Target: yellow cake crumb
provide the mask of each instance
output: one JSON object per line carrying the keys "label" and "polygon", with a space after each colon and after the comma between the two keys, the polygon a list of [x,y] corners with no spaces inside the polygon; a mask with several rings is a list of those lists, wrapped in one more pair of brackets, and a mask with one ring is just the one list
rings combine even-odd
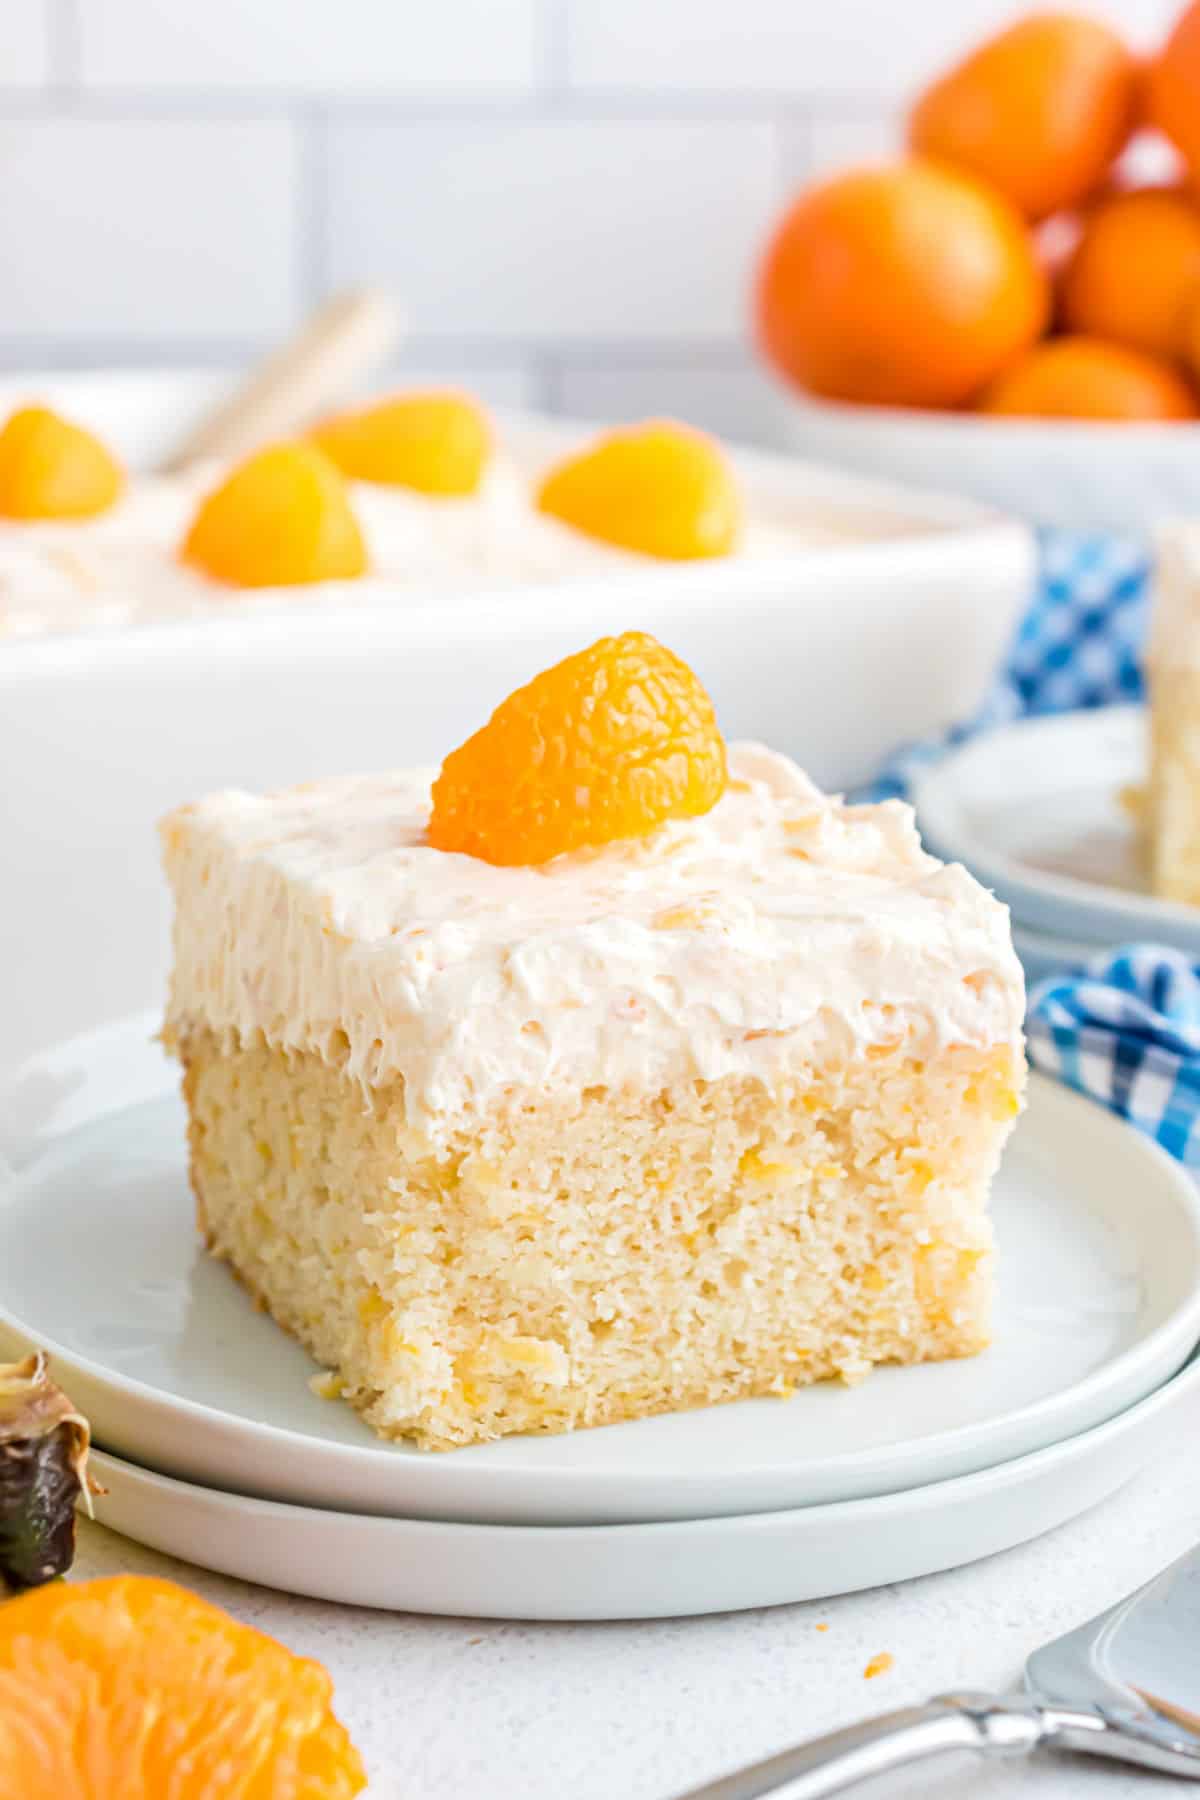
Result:
{"label": "yellow cake crumb", "polygon": [[[855,1384],[879,1364],[970,1355],[989,1341],[992,1239],[985,1200],[1005,1132],[988,1100],[997,1085],[1020,1082],[1012,1051],[952,1048],[918,1063],[895,1058],[884,1081],[866,1061],[804,1069],[772,1091],[743,1076],[645,1094],[594,1091],[473,1124],[437,1158],[404,1125],[403,1082],[367,1090],[323,1058],[193,1031],[180,1040],[190,1118],[192,1178],[207,1239],[275,1318],[338,1376],[317,1378],[316,1392],[340,1391],[380,1434],[442,1450],[515,1432],[557,1431],[755,1395],[779,1395],[829,1377]],[[911,1172],[947,1163],[947,1133],[955,1146],[954,1176],[922,1183]],[[300,1119],[306,1153],[299,1169],[292,1156]]]}

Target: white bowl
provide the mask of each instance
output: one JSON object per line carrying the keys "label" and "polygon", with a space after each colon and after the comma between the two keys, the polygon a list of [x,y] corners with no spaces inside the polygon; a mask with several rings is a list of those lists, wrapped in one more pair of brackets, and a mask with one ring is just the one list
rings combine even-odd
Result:
{"label": "white bowl", "polygon": [[870,477],[902,481],[959,493],[1040,525],[1100,532],[1147,533],[1165,519],[1200,514],[1200,423],[1129,423],[1028,419],[830,403],[787,391],[779,410],[786,443],[801,455]]}

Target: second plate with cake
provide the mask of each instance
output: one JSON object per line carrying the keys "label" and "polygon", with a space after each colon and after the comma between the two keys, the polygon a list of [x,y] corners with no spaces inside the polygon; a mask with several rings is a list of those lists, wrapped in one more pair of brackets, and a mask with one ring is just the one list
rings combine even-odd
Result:
{"label": "second plate with cake", "polygon": [[1011,907],[1018,927],[1103,948],[1133,940],[1151,941],[1200,955],[1200,909],[1152,894],[1131,797],[1145,784],[1147,770],[1147,716],[1144,707],[1121,706],[1025,719],[979,736],[946,756],[918,780],[913,801],[923,841],[936,855],[959,860]]}

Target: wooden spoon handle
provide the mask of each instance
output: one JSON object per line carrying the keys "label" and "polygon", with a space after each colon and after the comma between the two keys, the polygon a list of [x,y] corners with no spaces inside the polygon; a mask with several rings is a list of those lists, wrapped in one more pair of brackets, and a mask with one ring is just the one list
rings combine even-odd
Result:
{"label": "wooden spoon handle", "polygon": [[200,460],[236,458],[263,441],[291,434],[341,397],[367,369],[387,355],[399,339],[401,324],[399,309],[389,296],[369,288],[335,295],[316,312],[299,334],[262,362],[219,406],[190,430],[160,465],[160,473],[175,473]]}

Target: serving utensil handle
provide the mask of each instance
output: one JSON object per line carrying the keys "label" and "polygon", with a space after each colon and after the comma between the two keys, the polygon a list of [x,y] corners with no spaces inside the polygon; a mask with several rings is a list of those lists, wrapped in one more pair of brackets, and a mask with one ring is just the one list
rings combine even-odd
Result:
{"label": "serving utensil handle", "polygon": [[787,1800],[826,1800],[867,1781],[952,1752],[971,1752],[992,1760],[1023,1757],[1043,1745],[1106,1731],[1100,1715],[1045,1708],[1030,1700],[965,1693],[940,1697],[925,1705],[906,1708],[841,1729],[678,1796],[676,1800],[757,1800],[761,1796],[784,1791]]}
{"label": "serving utensil handle", "polygon": [[194,462],[237,457],[268,438],[290,435],[327,406],[342,399],[347,389],[394,348],[401,330],[400,310],[389,295],[372,288],[336,294],[309,319],[302,331],[251,372],[222,404],[197,424],[160,464],[162,474],[178,473]]}

